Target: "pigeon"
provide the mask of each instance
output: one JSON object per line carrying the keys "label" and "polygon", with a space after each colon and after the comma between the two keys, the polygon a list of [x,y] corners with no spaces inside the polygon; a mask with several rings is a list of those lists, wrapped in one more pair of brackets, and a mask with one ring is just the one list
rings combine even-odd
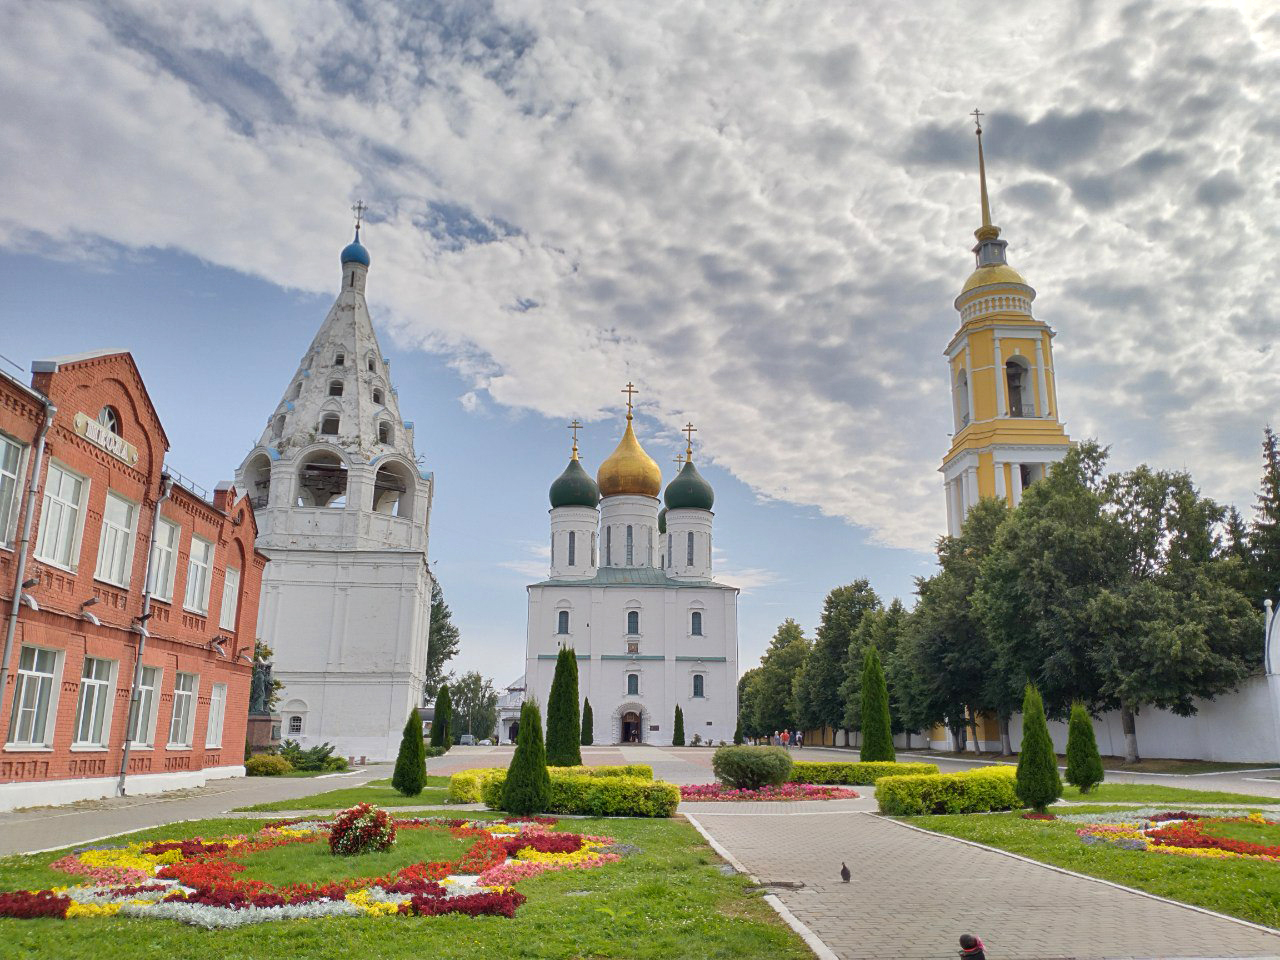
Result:
{"label": "pigeon", "polygon": [[843,882],[849,883],[851,878],[851,873],[847,865],[842,862],[840,874]]}

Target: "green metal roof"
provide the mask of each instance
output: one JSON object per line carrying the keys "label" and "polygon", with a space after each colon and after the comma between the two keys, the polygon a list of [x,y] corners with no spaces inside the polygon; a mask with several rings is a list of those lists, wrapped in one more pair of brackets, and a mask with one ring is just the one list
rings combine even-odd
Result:
{"label": "green metal roof", "polygon": [[738,589],[709,579],[689,580],[678,580],[668,577],[663,570],[645,567],[601,567],[594,578],[578,580],[557,579],[540,581],[531,586],[606,586],[623,585],[639,587],[680,588],[704,588],[730,590]]}

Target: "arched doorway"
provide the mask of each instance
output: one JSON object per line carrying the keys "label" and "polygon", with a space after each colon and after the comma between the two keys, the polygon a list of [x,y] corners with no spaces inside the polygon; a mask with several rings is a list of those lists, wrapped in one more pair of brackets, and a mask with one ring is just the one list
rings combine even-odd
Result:
{"label": "arched doorway", "polygon": [[519,720],[514,720],[510,723],[508,740],[513,743],[516,742],[519,730]]}
{"label": "arched doorway", "polygon": [[623,714],[621,718],[621,743],[642,743],[641,720],[640,714],[632,710]]}

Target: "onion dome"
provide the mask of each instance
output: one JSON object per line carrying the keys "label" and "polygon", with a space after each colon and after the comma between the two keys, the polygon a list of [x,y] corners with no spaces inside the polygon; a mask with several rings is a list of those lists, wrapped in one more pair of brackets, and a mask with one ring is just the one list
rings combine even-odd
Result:
{"label": "onion dome", "polygon": [[575,448],[575,454],[563,472],[551,485],[549,493],[551,508],[575,506],[597,508],[600,498],[600,491],[596,483],[583,468],[577,457]]}
{"label": "onion dome", "polygon": [[687,509],[711,510],[714,503],[714,493],[712,487],[698,472],[690,458],[676,477],[668,484],[663,498],[668,510]]}
{"label": "onion dome", "polygon": [[657,464],[643,449],[636,438],[632,424],[632,415],[628,412],[626,430],[616,449],[600,466],[597,477],[601,496],[630,495],[657,497],[661,491],[661,471]]}
{"label": "onion dome", "polygon": [[1026,285],[1025,279],[1013,268],[1006,263],[996,263],[976,268],[965,283],[962,289],[962,294],[981,286],[1008,283]]}
{"label": "onion dome", "polygon": [[368,268],[370,264],[370,257],[368,251],[361,243],[359,239],[359,227],[357,227],[354,240],[341,251],[341,261],[343,265],[353,262],[361,264]]}
{"label": "onion dome", "polygon": [[663,534],[667,532],[666,525],[666,516],[668,511],[665,506],[660,509],[658,516],[658,530],[659,534]]}

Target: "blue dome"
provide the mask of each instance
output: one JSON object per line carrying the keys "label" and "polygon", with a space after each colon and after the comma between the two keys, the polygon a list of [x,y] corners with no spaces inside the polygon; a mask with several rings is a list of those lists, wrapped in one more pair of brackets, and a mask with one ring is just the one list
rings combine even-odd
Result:
{"label": "blue dome", "polygon": [[341,255],[341,260],[342,264],[353,262],[359,263],[367,267],[370,265],[370,257],[366,249],[359,241],[357,236],[357,239],[343,249]]}

